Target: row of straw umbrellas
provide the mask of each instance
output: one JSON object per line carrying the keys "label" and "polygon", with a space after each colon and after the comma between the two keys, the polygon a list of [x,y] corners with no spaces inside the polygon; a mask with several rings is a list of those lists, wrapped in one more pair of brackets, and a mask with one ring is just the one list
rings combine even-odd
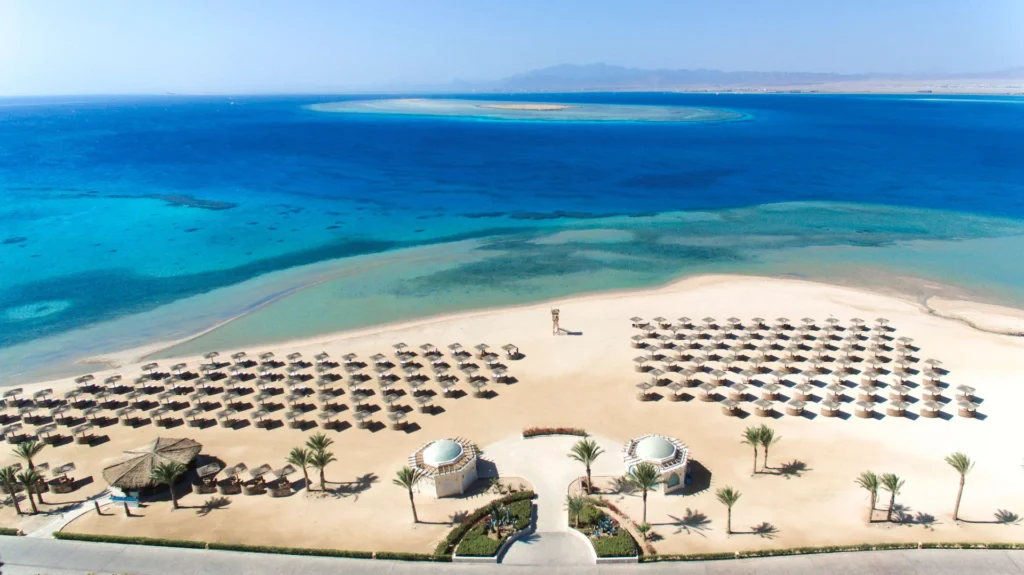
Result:
{"label": "row of straw umbrellas", "polygon": [[[629,321],[638,332],[630,338],[632,347],[645,352],[633,359],[635,370],[648,378],[636,384],[638,400],[656,399],[662,387],[671,402],[688,399],[687,388],[695,388],[700,401],[719,402],[725,415],[741,415],[744,404],[751,403],[757,416],[776,416],[776,405],[782,404],[786,414],[797,416],[808,414],[807,408],[816,403],[819,416],[840,417],[845,404],[853,403],[856,417],[879,418],[879,404],[884,404],[886,416],[915,417],[909,407],[915,407],[922,418],[943,417],[950,385],[945,381],[949,373],[937,359],[919,360],[913,338],[897,335],[886,318],[877,318],[872,324],[855,317],[845,324],[834,316],[820,322],[808,317],[795,322],[781,317],[771,322],[762,318],[742,319],[733,317],[721,322],[708,316],[698,321],[685,317],[672,321],[659,316],[648,321],[636,316]],[[954,390],[958,416],[976,418],[979,401],[972,386],[960,385]]]}
{"label": "row of straw umbrellas", "polygon": [[299,351],[278,358],[272,351],[251,358],[244,351],[231,354],[229,362],[217,352],[206,353],[194,372],[183,362],[163,370],[156,362],[141,366],[141,375],[129,380],[115,374],[100,381],[90,374],[75,378],[76,387],[58,396],[49,388],[26,394],[22,387],[3,391],[0,437],[12,444],[34,437],[56,446],[70,441],[89,445],[97,439],[97,430],[118,423],[129,428],[151,423],[166,428],[184,424],[197,429],[218,426],[235,430],[251,425],[269,430],[283,425],[299,429],[317,426],[327,429],[345,429],[351,425],[342,421],[342,412],[350,412],[356,427],[374,429],[386,424],[374,421],[381,409],[392,429],[406,429],[409,412],[438,413],[433,404],[438,395],[451,398],[465,394],[458,389],[463,381],[476,397],[490,397],[489,385],[515,382],[505,363],[522,357],[516,345],[508,344],[495,351],[485,343],[467,349],[455,342],[443,350],[431,344],[419,345],[417,351],[402,343],[393,344],[391,355],[374,354],[365,361],[353,353],[335,359],[324,351],[307,360]]}

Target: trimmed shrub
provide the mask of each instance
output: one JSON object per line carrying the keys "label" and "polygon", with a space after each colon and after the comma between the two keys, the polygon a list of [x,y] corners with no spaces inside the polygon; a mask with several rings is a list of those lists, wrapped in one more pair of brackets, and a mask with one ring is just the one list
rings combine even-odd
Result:
{"label": "trimmed shrub", "polygon": [[503,540],[491,539],[485,531],[484,526],[480,525],[472,529],[467,533],[458,546],[456,553],[461,556],[468,556],[491,557],[497,554]]}
{"label": "trimmed shrub", "polygon": [[392,552],[383,551],[374,553],[374,558],[380,560],[416,561],[435,562],[451,562],[451,556],[445,555],[438,555],[422,553]]}
{"label": "trimmed shrub", "polygon": [[590,539],[598,557],[632,557],[637,555],[637,547],[635,541],[626,529],[620,527],[614,536],[606,536]]}
{"label": "trimmed shrub", "polygon": [[522,435],[524,438],[553,435],[563,435],[580,436],[584,437],[588,435],[584,429],[567,427],[530,427],[523,430]]}
{"label": "trimmed shrub", "polygon": [[156,538],[124,536],[89,534],[65,532],[54,532],[55,539],[125,544],[166,547],[193,548],[201,549],[206,547],[206,543],[202,541],[179,540]]}
{"label": "trimmed shrub", "polygon": [[329,549],[285,547],[258,545],[253,545],[226,543],[218,543],[210,542],[207,548],[213,550],[238,551],[254,553],[261,553],[291,555],[314,556],[370,559],[374,556],[373,552]]}
{"label": "trimmed shrub", "polygon": [[535,492],[527,490],[502,497],[491,501],[469,514],[464,521],[452,529],[446,537],[437,544],[435,551],[436,555],[450,555],[455,547],[467,533],[471,529],[484,517],[489,513],[492,504],[496,502],[507,506],[519,501],[530,501],[536,497]]}
{"label": "trimmed shrub", "polygon": [[0,536],[22,536],[23,534],[19,529],[13,528],[0,527]]}

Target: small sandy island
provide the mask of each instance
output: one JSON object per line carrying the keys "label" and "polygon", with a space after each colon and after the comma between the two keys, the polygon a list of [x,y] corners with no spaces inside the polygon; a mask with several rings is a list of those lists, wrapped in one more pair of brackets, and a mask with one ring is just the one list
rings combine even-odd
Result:
{"label": "small sandy island", "polygon": [[534,104],[528,103],[511,103],[509,104],[484,104],[478,105],[479,108],[509,110],[532,111],[559,111],[572,108],[578,108],[579,106],[556,104],[550,104],[538,103]]}

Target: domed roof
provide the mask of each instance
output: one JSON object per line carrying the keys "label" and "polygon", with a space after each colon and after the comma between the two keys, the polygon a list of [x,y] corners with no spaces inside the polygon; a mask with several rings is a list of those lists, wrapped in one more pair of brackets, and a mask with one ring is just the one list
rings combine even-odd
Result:
{"label": "domed roof", "polygon": [[670,458],[675,455],[676,449],[674,445],[666,439],[662,437],[652,435],[640,440],[637,444],[635,452],[637,457],[643,460],[651,462],[660,462]]}
{"label": "domed roof", "polygon": [[451,464],[457,460],[463,454],[463,447],[455,441],[448,439],[441,439],[433,442],[426,447],[422,453],[423,462],[428,465],[435,467]]}

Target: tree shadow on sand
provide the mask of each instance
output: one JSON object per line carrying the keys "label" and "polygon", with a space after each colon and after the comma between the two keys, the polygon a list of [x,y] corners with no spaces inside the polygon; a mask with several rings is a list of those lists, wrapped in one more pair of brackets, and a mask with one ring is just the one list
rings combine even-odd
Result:
{"label": "tree shadow on sand", "polygon": [[205,501],[202,505],[197,507],[196,513],[198,516],[205,517],[213,511],[217,509],[223,509],[230,505],[231,501],[227,497],[219,496],[215,496]]}
{"label": "tree shadow on sand", "polygon": [[329,493],[336,498],[342,498],[353,497],[355,501],[358,501],[359,495],[371,488],[375,484],[379,482],[379,477],[373,473],[367,473],[349,482],[343,482],[339,483],[338,487],[329,490]]}
{"label": "tree shadow on sand", "polygon": [[782,476],[788,479],[795,477],[797,478],[802,477],[803,473],[811,471],[805,462],[795,459],[778,467],[768,467],[763,470],[762,473],[777,475]]}
{"label": "tree shadow on sand", "polygon": [[703,532],[710,530],[711,521],[704,512],[697,511],[687,508],[684,516],[680,518],[669,514],[672,522],[657,525],[663,525],[675,527],[675,534],[685,533],[688,534],[694,534],[706,537]]}
{"label": "tree shadow on sand", "polygon": [[934,525],[938,523],[936,517],[928,513],[922,512],[915,512],[907,506],[898,504],[893,509],[893,522],[902,525],[920,525],[929,530],[934,530]]}

